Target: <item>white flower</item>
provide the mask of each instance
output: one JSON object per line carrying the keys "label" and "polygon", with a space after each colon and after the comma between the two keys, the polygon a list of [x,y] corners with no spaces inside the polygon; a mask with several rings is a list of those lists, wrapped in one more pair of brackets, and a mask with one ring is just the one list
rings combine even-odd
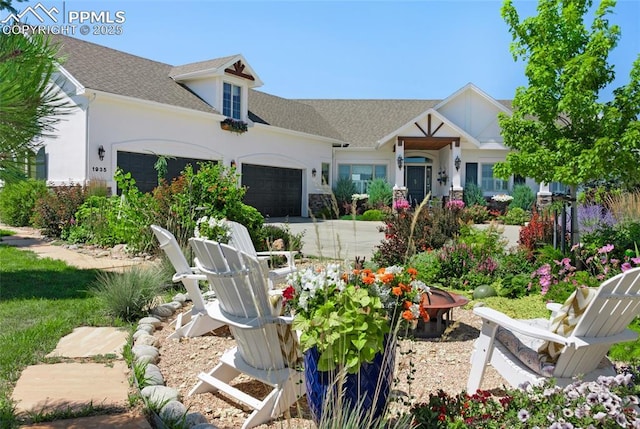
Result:
{"label": "white flower", "polygon": [[513,200],[513,197],[509,195],[505,194],[499,194],[491,197],[491,199],[497,202],[509,202]]}

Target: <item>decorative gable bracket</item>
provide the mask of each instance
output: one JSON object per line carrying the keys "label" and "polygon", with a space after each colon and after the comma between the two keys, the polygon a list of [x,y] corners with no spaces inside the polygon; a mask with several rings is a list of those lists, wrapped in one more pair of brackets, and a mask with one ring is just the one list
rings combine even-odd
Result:
{"label": "decorative gable bracket", "polygon": [[232,67],[225,68],[225,72],[233,75],[253,81],[255,80],[254,76],[250,75],[252,74],[244,73],[244,70],[246,66],[242,64],[241,60],[239,60],[234,63]]}

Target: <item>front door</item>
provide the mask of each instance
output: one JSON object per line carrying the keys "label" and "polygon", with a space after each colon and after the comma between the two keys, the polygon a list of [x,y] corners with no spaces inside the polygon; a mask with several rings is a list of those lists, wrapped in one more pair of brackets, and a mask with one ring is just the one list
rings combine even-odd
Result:
{"label": "front door", "polygon": [[405,182],[407,187],[409,203],[414,207],[420,204],[423,200],[427,193],[431,192],[431,175],[432,167],[423,165],[406,165],[406,178]]}

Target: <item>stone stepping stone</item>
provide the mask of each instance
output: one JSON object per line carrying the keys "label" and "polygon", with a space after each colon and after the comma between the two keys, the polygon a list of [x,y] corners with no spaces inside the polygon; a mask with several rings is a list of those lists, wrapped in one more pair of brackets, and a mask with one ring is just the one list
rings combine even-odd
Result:
{"label": "stone stepping stone", "polygon": [[40,423],[21,427],[23,429],[151,429],[151,426],[144,416],[138,416],[127,414],[120,414],[118,415],[105,415],[72,419],[62,420],[51,422]]}
{"label": "stone stepping stone", "polygon": [[29,366],[23,370],[12,394],[12,399],[17,402],[16,412],[20,413],[28,411],[38,412],[57,409],[80,408],[89,404],[119,407],[127,406],[127,402],[129,385],[127,377],[128,368],[123,361],[117,361],[110,365],[95,363],[70,363],[48,364]]}
{"label": "stone stepping stone", "polygon": [[56,347],[47,357],[66,357],[71,358],[113,354],[120,358],[122,357],[122,350],[127,341],[129,334],[124,330],[111,327],[80,327],[74,329],[73,332],[60,339]]}

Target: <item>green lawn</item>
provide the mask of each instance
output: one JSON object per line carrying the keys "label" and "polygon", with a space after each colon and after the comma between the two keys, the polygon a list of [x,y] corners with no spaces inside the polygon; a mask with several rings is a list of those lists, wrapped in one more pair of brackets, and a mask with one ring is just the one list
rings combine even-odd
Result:
{"label": "green lawn", "polygon": [[12,427],[15,423],[9,396],[24,367],[41,362],[44,356],[54,349],[59,339],[79,326],[112,326],[115,322],[104,315],[96,298],[88,297],[87,290],[96,277],[98,270],[81,270],[71,267],[63,262],[48,258],[40,259],[36,254],[0,244],[0,324],[1,328],[0,333],[0,427]]}

